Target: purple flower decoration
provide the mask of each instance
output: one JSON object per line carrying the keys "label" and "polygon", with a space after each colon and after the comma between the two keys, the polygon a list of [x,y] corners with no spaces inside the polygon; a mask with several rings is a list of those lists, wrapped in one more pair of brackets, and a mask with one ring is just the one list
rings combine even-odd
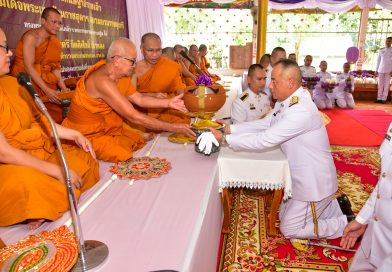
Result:
{"label": "purple flower decoration", "polygon": [[196,85],[200,85],[211,86],[212,84],[211,78],[208,75],[204,74],[197,77],[195,81]]}

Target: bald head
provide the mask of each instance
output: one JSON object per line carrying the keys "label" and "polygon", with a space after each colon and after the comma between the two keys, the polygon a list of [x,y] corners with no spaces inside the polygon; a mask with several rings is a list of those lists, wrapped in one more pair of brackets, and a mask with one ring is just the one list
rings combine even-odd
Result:
{"label": "bald head", "polygon": [[286,52],[284,48],[280,47],[276,47],[272,50],[271,54],[270,61],[272,67],[274,67],[278,61],[280,61],[282,59],[286,59]]}
{"label": "bald head", "polygon": [[296,62],[288,59],[284,59],[279,61],[274,65],[271,76],[271,82],[269,86],[271,90],[273,97],[279,101],[283,101],[289,97],[300,87],[302,83],[301,72]]}
{"label": "bald head", "polygon": [[295,87],[296,89],[300,87],[302,84],[302,78],[301,71],[298,65],[295,61],[287,59],[282,59],[275,64],[275,66],[280,65],[281,65],[282,71],[281,69],[282,75],[283,75],[287,76],[293,79],[297,84]]}
{"label": "bald head", "polygon": [[142,36],[141,41],[141,45],[144,45],[145,44],[147,40],[151,39],[155,40],[159,40],[160,43],[161,41],[160,36],[155,33],[149,32],[151,33],[147,33]]}
{"label": "bald head", "polygon": [[110,44],[107,55],[107,60],[110,61],[115,56],[125,56],[131,52],[136,54],[136,48],[133,42],[129,40],[130,39],[123,37],[121,37],[116,39]]}

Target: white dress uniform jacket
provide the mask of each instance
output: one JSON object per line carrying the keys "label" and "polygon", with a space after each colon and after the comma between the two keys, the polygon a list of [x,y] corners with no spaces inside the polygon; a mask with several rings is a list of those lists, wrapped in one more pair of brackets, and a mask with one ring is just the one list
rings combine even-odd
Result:
{"label": "white dress uniform jacket", "polygon": [[384,141],[380,148],[381,164],[381,171],[379,181],[367,202],[365,204],[355,219],[362,224],[369,224],[362,239],[360,248],[358,250],[349,271],[361,271],[367,269],[363,265],[368,263],[377,268],[387,256],[392,253],[392,215],[391,211],[392,205],[392,122],[389,127]]}
{"label": "white dress uniform jacket", "polygon": [[264,118],[271,109],[270,104],[269,98],[265,93],[261,92],[259,94],[255,94],[253,91],[248,88],[248,89],[235,99],[232,104],[231,111],[231,119],[233,123],[238,123],[256,120],[259,119]]}
{"label": "white dress uniform jacket", "polygon": [[269,86],[271,81],[271,76],[273,67],[272,67],[270,63],[269,65],[266,69],[266,82],[265,86],[264,91],[268,97],[270,101],[270,104],[272,104],[272,94],[270,88],[269,90]]}
{"label": "white dress uniform jacket", "polygon": [[326,82],[327,80],[332,78],[331,74],[328,72],[323,72],[321,71],[316,74],[320,79],[320,80],[315,87],[314,91],[313,92],[313,99],[316,105],[319,109],[332,108],[333,106],[333,95],[331,91],[331,93],[327,93],[323,87],[322,89],[322,83]]}
{"label": "white dress uniform jacket", "polygon": [[301,70],[302,77],[315,77],[316,75],[316,71],[315,67],[311,66],[307,66],[303,65],[304,66],[300,66],[300,70]]}
{"label": "white dress uniform jacket", "polygon": [[376,71],[380,73],[391,73],[392,71],[392,47],[388,47],[390,48],[384,48],[379,51],[379,53],[377,61]]}
{"label": "white dress uniform jacket", "polygon": [[292,198],[302,201],[318,201],[330,196],[336,192],[338,186],[335,166],[330,151],[330,146],[325,126],[322,121],[318,110],[311,98],[309,92],[301,87],[285,100],[280,102],[276,102],[273,112],[263,119],[245,123],[232,125],[231,130],[232,134],[226,136],[227,143],[235,150],[245,149],[260,150],[279,145],[286,156],[288,160],[292,179]]}
{"label": "white dress uniform jacket", "polygon": [[345,91],[346,83],[346,81],[349,77],[351,80],[351,90],[353,93],[354,89],[354,77],[349,73],[341,73],[337,75],[336,80],[338,84],[335,88],[333,92],[333,95],[336,100],[337,105],[342,108],[354,108],[355,104],[353,96],[353,94],[349,92]]}

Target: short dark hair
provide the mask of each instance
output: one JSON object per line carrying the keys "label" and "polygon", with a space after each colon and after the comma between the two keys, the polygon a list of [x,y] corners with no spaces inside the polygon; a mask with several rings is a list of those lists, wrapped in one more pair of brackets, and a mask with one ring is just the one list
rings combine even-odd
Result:
{"label": "short dark hair", "polygon": [[176,44],[173,48],[176,52],[177,48],[180,48],[181,46],[181,49],[185,48],[181,45],[180,44]]}
{"label": "short dark hair", "polygon": [[281,51],[282,52],[286,52],[284,48],[282,47],[276,47],[272,50],[271,55],[271,56],[276,54],[277,52]]}
{"label": "short dark hair", "polygon": [[388,37],[385,39],[392,39],[392,36]]}
{"label": "short dark hair", "polygon": [[61,15],[61,14],[56,8],[50,7],[46,7],[43,11],[41,15],[41,18],[46,19],[49,17],[49,13],[52,12],[57,13],[55,14]]}
{"label": "short dark hair", "polygon": [[248,75],[249,77],[253,75],[256,69],[260,69],[262,70],[264,69],[262,65],[258,64],[253,64],[249,67],[248,71]]}
{"label": "short dark hair", "polygon": [[146,41],[146,40],[150,38],[159,39],[157,40],[161,41],[160,37],[156,33],[150,32],[148,33],[146,33],[142,36],[141,41],[142,46]]}
{"label": "short dark hair", "polygon": [[201,44],[199,47],[199,51],[206,50],[207,50],[207,46],[205,44]]}
{"label": "short dark hair", "polygon": [[295,75],[297,78],[298,84],[300,85],[302,84],[302,80],[301,71],[297,63],[297,62],[294,61],[289,59],[281,59],[276,63],[274,67],[279,66],[277,65],[282,65],[284,71],[288,69],[294,69],[295,73]]}
{"label": "short dark hair", "polygon": [[174,54],[174,49],[171,47],[166,47],[162,49],[162,54]]}

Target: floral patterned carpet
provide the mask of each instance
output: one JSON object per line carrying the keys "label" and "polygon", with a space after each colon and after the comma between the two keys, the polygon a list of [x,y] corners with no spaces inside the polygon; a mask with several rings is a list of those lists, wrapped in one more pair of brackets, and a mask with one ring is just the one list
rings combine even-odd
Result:
{"label": "floral patterned carpet", "polygon": [[[230,232],[222,237],[222,243],[218,271],[228,272],[243,271],[322,271],[347,271],[354,253],[313,246],[309,246],[305,243],[296,242],[292,243],[281,235],[274,237],[268,237],[266,220],[268,213],[265,203],[268,199],[266,191],[239,189],[234,189],[232,205],[232,214],[230,220]],[[369,196],[375,186],[379,172],[380,163],[377,147],[353,147],[333,146],[332,151],[337,169],[339,184],[339,190],[347,194],[352,204],[353,211],[358,212]],[[321,241],[333,245],[339,245],[339,239]]]}

